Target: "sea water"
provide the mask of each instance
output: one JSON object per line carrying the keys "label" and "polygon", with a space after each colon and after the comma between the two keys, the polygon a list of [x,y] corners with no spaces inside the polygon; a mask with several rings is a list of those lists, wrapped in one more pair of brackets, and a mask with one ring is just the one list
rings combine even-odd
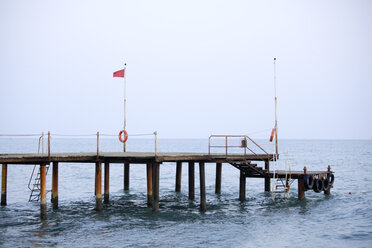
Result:
{"label": "sea water", "polygon": [[[222,175],[222,192],[220,196],[214,193],[215,181],[215,164],[209,163],[205,164],[206,174],[207,212],[203,213],[199,212],[199,182],[198,165],[195,166],[195,201],[188,201],[187,164],[183,163],[181,193],[174,192],[176,167],[174,163],[163,163],[160,167],[160,193],[159,212],[154,213],[146,204],[146,165],[130,165],[130,191],[123,191],[123,164],[110,164],[110,204],[104,204],[101,212],[95,211],[94,183],[95,164],[59,164],[59,210],[53,210],[50,203],[50,192],[47,196],[47,220],[41,221],[39,203],[28,202],[30,191],[27,187],[34,165],[8,165],[8,179],[7,206],[0,207],[0,247],[7,247],[316,247],[372,247],[372,141],[352,140],[281,140],[280,145],[281,160],[289,163],[292,170],[302,170],[305,165],[310,170],[326,170],[329,164],[335,173],[335,182],[330,196],[307,190],[305,200],[297,200],[297,180],[292,184],[288,201],[280,195],[274,203],[271,193],[264,193],[264,180],[247,178],[247,197],[245,202],[239,202],[239,171],[228,164],[223,164]],[[52,138],[52,152],[96,152],[95,138]],[[161,140],[158,141],[158,152],[208,152],[208,140]],[[0,153],[17,153],[38,152],[38,138],[0,138]],[[127,145],[128,151],[154,151],[154,141],[150,139],[130,139]],[[100,151],[122,151],[122,145],[115,139],[101,139]],[[265,141],[258,142],[271,152],[274,148]],[[51,172],[47,176],[47,188],[50,189]],[[285,163],[279,163],[279,167]]]}

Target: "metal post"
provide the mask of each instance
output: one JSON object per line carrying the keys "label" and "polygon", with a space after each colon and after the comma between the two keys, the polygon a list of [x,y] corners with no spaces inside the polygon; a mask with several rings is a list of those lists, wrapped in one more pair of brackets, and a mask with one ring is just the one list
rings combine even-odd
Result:
{"label": "metal post", "polygon": [[181,192],[181,184],[182,168],[182,162],[177,162],[176,169],[176,174],[175,191],[177,192]]}
{"label": "metal post", "polygon": [[40,216],[42,220],[45,220],[46,218],[46,164],[41,164],[40,167]]}
{"label": "metal post", "polygon": [[43,156],[45,151],[44,146],[44,132],[42,132],[42,154]]}
{"label": "metal post", "polygon": [[[124,65],[124,126],[123,126],[124,128],[122,129],[126,130],[126,62]],[[123,145],[124,145],[123,149],[124,147],[124,152],[126,152],[126,144],[125,141]]]}
{"label": "metal post", "polygon": [[266,175],[264,181],[265,179],[265,192],[270,192],[270,180],[271,180],[269,176],[270,170],[270,162],[269,160],[265,160],[265,165]]}
{"label": "metal post", "polygon": [[96,187],[95,192],[96,190],[96,209],[97,211],[101,211],[102,209],[102,181],[101,183],[102,177],[102,167],[100,162],[96,162],[96,173],[95,171],[96,177],[96,184],[95,182]]}
{"label": "metal post", "polygon": [[153,183],[152,178],[153,164],[149,163],[146,165],[147,179],[147,205],[148,207],[152,207],[153,206],[152,201],[153,203]]}
{"label": "metal post", "polygon": [[[329,195],[330,195],[331,189],[332,186],[329,186],[328,190],[324,191],[324,194]],[[328,173],[331,173],[331,167],[329,164],[327,169],[328,171]],[[328,181],[328,178],[327,179]]]}
{"label": "metal post", "polygon": [[52,196],[51,200],[53,207],[53,209],[58,209],[58,162],[53,162],[52,173]]}
{"label": "metal post", "polygon": [[189,169],[188,174],[189,186],[189,200],[194,200],[195,196],[195,166],[194,162],[189,162],[189,166],[188,169]]}
{"label": "metal post", "polygon": [[99,132],[97,132],[97,162],[99,159]]}
{"label": "metal post", "polygon": [[152,174],[153,192],[153,196],[152,207],[155,212],[159,210],[159,163],[153,163],[152,168]]}
{"label": "metal post", "polygon": [[157,155],[157,131],[154,132],[155,140],[155,158]]}
{"label": "metal post", "polygon": [[215,189],[215,193],[217,194],[221,194],[221,189],[222,173],[222,163],[216,163],[216,176]]}
{"label": "metal post", "polygon": [[130,165],[129,163],[125,163],[124,166],[124,190],[129,190],[130,174]]}
{"label": "metal post", "polygon": [[51,159],[50,158],[51,154],[50,156],[50,142],[51,140],[50,131],[48,131],[48,161],[50,162]]}
{"label": "metal post", "polygon": [[278,157],[278,135],[277,118],[277,94],[276,87],[277,89],[276,82],[276,58],[274,58],[274,83],[275,99],[275,135],[276,151],[276,160]]}
{"label": "metal post", "polygon": [[299,178],[297,179],[298,183],[298,199],[300,200],[305,198],[305,193],[304,182],[304,178]]}
{"label": "metal post", "polygon": [[200,210],[201,212],[205,212],[206,210],[206,197],[205,180],[205,169],[204,162],[199,162],[199,166],[200,182]]}
{"label": "metal post", "polygon": [[105,162],[104,169],[104,203],[109,203],[109,180],[110,164],[107,162]]}
{"label": "metal post", "polygon": [[7,164],[2,164],[2,173],[1,190],[1,206],[3,206],[7,205]]}
{"label": "metal post", "polygon": [[240,201],[245,201],[246,197],[246,177],[244,172],[241,168],[240,171],[240,177],[239,198]]}
{"label": "metal post", "polygon": [[228,138],[226,135],[226,156],[227,158],[228,150]]}

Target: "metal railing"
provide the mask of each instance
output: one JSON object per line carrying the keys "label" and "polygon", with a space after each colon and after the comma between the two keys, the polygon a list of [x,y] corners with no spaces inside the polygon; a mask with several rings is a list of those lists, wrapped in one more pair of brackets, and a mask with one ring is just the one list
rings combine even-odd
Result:
{"label": "metal railing", "polygon": [[[111,134],[101,134],[98,132],[95,134],[53,134],[53,136],[68,137],[77,137],[96,136],[96,148],[97,160],[99,160],[100,148],[100,136],[108,136],[117,137],[117,135]],[[42,134],[0,134],[0,137],[24,137],[35,136],[39,136],[38,151],[39,154],[40,152],[40,142],[41,144],[41,154],[44,155],[44,132],[40,133]],[[136,134],[128,135],[128,137],[133,136],[147,136],[154,135],[154,150],[155,158],[157,155],[157,131],[155,131],[155,132],[147,134]],[[47,150],[48,161],[50,162],[51,158],[51,141],[52,135],[50,131],[48,131]]]}
{"label": "metal railing", "polygon": [[[257,147],[267,155],[269,155],[264,149],[248,136],[246,135],[211,135],[209,136],[208,145],[208,155],[211,155],[211,148],[224,148],[226,158],[229,154],[229,148],[243,148],[244,150],[244,156],[246,156],[248,151],[255,155],[257,155],[257,154],[254,150],[249,147],[248,146],[248,141],[249,141],[256,147]],[[213,138],[224,139],[224,145],[211,145],[211,141]],[[241,143],[240,145],[229,145],[229,139],[240,139]]]}

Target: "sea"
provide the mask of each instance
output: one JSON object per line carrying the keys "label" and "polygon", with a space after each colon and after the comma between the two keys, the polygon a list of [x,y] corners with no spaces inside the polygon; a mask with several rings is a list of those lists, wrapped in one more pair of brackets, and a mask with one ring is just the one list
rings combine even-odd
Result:
{"label": "sea", "polygon": [[[326,170],[329,164],[336,178],[330,195],[307,191],[305,200],[297,200],[297,181],[292,182],[288,198],[283,194],[275,194],[275,201],[272,193],[264,192],[264,180],[247,178],[246,199],[243,203],[239,201],[239,170],[228,164],[222,164],[222,191],[220,195],[215,195],[215,180],[216,164],[210,163],[205,164],[206,176],[207,210],[204,214],[199,209],[199,166],[195,165],[195,201],[188,201],[188,166],[183,163],[181,192],[175,192],[175,180],[176,168],[175,163],[164,163],[160,165],[160,193],[159,212],[154,212],[147,207],[146,182],[146,165],[134,164],[130,166],[130,190],[123,191],[123,164],[110,164],[110,203],[104,204],[101,213],[95,210],[94,182],[95,174],[95,165],[90,163],[82,164],[59,163],[59,210],[53,210],[50,201],[51,193],[47,193],[47,220],[41,220],[39,202],[28,202],[30,193],[28,185],[34,165],[8,165],[7,206],[0,206],[0,247],[276,247],[372,247],[372,140],[280,140],[279,145],[280,160],[275,166],[279,169],[302,170],[306,166],[308,170]],[[51,152],[96,152],[96,137],[51,137]],[[204,139],[157,139],[157,152],[189,152],[208,153],[208,138]],[[13,153],[31,153],[42,152],[38,137],[0,137],[0,154]],[[137,138],[129,137],[127,145],[127,151],[153,152],[155,144],[153,137]],[[102,137],[100,144],[100,152],[122,152],[122,144],[114,137]],[[274,146],[265,139],[256,142],[269,152],[274,152]],[[51,188],[51,169],[47,176],[47,190]]]}

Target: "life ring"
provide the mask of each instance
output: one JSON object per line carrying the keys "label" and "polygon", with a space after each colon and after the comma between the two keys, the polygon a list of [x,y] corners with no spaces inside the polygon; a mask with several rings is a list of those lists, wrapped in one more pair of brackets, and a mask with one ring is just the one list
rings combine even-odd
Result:
{"label": "life ring", "polygon": [[271,134],[270,138],[270,142],[272,142],[274,137],[275,132],[275,128],[273,128]]}
{"label": "life ring", "polygon": [[[126,130],[121,130],[119,133],[119,138],[120,142],[125,143],[128,139],[128,134]],[[124,132],[124,140],[122,136],[122,135]]]}
{"label": "life ring", "polygon": [[312,189],[313,188],[314,180],[314,179],[312,175],[306,174],[304,177],[304,186],[306,190]]}
{"label": "life ring", "polygon": [[329,181],[329,185],[332,186],[334,182],[335,179],[334,174],[330,173],[327,174],[327,178]]}
{"label": "life ring", "polygon": [[322,191],[323,189],[323,181],[320,179],[314,179],[314,181],[313,188],[314,192],[318,193]]}
{"label": "life ring", "polygon": [[327,191],[330,187],[330,182],[328,178],[324,178],[322,179],[323,185],[323,191]]}

